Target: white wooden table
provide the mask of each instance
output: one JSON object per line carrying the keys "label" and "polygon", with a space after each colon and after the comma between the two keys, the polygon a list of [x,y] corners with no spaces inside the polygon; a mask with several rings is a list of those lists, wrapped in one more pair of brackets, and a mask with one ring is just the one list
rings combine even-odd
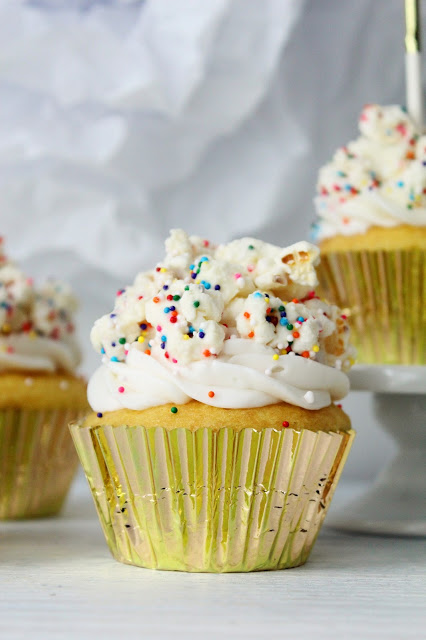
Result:
{"label": "white wooden table", "polygon": [[[122,565],[112,559],[103,538],[85,480],[78,478],[63,517],[36,521],[0,523],[0,639],[5,640],[51,640],[96,638],[133,640],[254,638],[344,639],[420,640],[426,637],[425,595],[426,569],[425,542],[419,539],[354,536],[323,529],[308,564],[301,568],[277,572],[217,575],[158,572]],[[342,484],[336,493],[334,508],[355,492],[354,487]]]}

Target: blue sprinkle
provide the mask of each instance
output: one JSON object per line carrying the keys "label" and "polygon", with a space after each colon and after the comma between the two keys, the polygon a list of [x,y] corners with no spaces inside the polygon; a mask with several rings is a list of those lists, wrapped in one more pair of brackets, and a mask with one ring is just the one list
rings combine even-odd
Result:
{"label": "blue sprinkle", "polygon": [[426,166],[426,161],[422,161],[422,165],[425,166]]}
{"label": "blue sprinkle", "polygon": [[205,289],[209,290],[211,288],[211,284],[208,282],[204,282],[204,285]]}
{"label": "blue sprinkle", "polygon": [[111,313],[110,316],[110,318],[112,318],[116,317],[116,314],[115,313]]}
{"label": "blue sprinkle", "polygon": [[101,350],[101,354],[105,354],[105,350],[102,346]]}
{"label": "blue sprinkle", "polygon": [[116,356],[112,356],[114,357],[111,357],[111,361],[114,362],[118,362],[118,358]]}
{"label": "blue sprinkle", "polygon": [[220,285],[216,284],[218,285],[215,285],[215,290],[220,290],[221,286],[220,288]]}
{"label": "blue sprinkle", "polygon": [[114,343],[113,341],[111,344],[112,347],[115,347],[116,345],[115,341]]}
{"label": "blue sprinkle", "polygon": [[400,180],[401,181],[399,181],[396,183],[399,188],[402,188],[404,186],[404,182]]}
{"label": "blue sprinkle", "polygon": [[304,322],[304,318],[300,316],[297,318],[298,323],[299,322]]}
{"label": "blue sprinkle", "polygon": [[97,415],[98,418],[102,418],[103,416],[104,415],[100,412],[98,412]]}
{"label": "blue sprinkle", "polygon": [[190,268],[191,272],[193,270],[195,265],[193,264],[191,264],[189,268]]}
{"label": "blue sprinkle", "polygon": [[161,349],[165,349],[165,344],[163,341],[161,344]]}
{"label": "blue sprinkle", "polygon": [[195,330],[193,326],[191,324],[188,328],[188,331],[193,333]]}
{"label": "blue sprinkle", "polygon": [[139,325],[142,330],[146,330],[147,329],[147,325],[146,323],[142,323]]}
{"label": "blue sprinkle", "polygon": [[288,324],[288,319],[284,317],[283,316],[280,320],[280,325],[285,326]]}
{"label": "blue sprinkle", "polygon": [[167,336],[164,335],[162,336],[161,337],[162,342],[166,342],[167,340]]}
{"label": "blue sprinkle", "polygon": [[205,262],[209,260],[209,258],[205,256],[200,258],[200,262]]}
{"label": "blue sprinkle", "polygon": [[197,275],[194,271],[192,274],[191,272],[191,278],[194,279],[195,279]]}
{"label": "blue sprinkle", "polygon": [[286,312],[284,311],[282,312],[280,312],[280,316],[281,318],[286,317]]}
{"label": "blue sprinkle", "polygon": [[175,306],[171,306],[169,309],[171,310],[169,311],[175,311],[176,307],[175,309]]}
{"label": "blue sprinkle", "polygon": [[163,290],[168,290],[169,286],[168,288],[168,285],[164,285],[163,288]]}
{"label": "blue sprinkle", "polygon": [[198,337],[202,339],[203,337],[204,339],[205,334],[204,332],[200,331],[198,335],[200,336]]}
{"label": "blue sprinkle", "polygon": [[166,313],[166,314],[170,312],[170,308],[169,307],[165,307],[164,309],[164,313]]}
{"label": "blue sprinkle", "polygon": [[252,295],[254,295],[254,297],[259,298],[263,298],[263,297],[262,293],[258,292],[256,292]]}

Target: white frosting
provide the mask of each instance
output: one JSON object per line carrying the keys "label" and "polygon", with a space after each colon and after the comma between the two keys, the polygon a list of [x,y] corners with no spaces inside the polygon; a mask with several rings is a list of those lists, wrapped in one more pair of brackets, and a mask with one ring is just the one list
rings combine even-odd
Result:
{"label": "white frosting", "polygon": [[[196,361],[185,367],[166,365],[145,354],[137,344],[132,345],[125,363],[115,362],[102,365],[89,380],[88,399],[93,409],[100,412],[117,410],[124,408],[139,410],[167,403],[182,404],[194,399],[209,405],[225,408],[243,408],[264,406],[282,401],[308,409],[319,409],[345,396],[349,390],[349,381],[344,373],[308,359],[293,356],[280,356],[269,370],[274,349],[243,339],[234,339],[226,342],[219,357],[210,362]],[[208,392],[213,392],[214,396],[210,397]]]}
{"label": "white frosting", "polygon": [[377,105],[367,105],[361,114],[359,126],[361,134],[359,138],[336,152],[332,161],[320,169],[315,204],[319,219],[313,226],[313,239],[322,239],[339,234],[348,235],[363,233],[371,226],[391,227],[403,224],[426,226],[426,136],[421,136],[405,111],[399,106],[381,107]]}
{"label": "white frosting", "polygon": [[339,370],[349,368],[353,354],[347,321],[338,308],[318,299],[313,292],[316,281],[315,266],[318,262],[318,249],[305,241],[283,249],[248,237],[216,248],[198,238],[190,237],[180,230],[172,232],[166,243],[167,256],[155,270],[138,275],[132,285],[119,291],[113,312],[97,320],[90,334],[94,347],[103,354],[103,364],[89,381],[88,401],[97,413],[121,408],[138,409],[169,403],[182,404],[192,398],[211,405],[229,408],[253,407],[284,401],[309,409],[321,408],[344,396],[348,390],[347,377]]}
{"label": "white frosting", "polygon": [[3,252],[3,245],[0,238],[0,371],[20,370],[54,371],[58,369],[73,371],[80,362],[80,354],[74,338],[73,314],[77,305],[76,301],[68,285],[50,279],[40,288],[36,289],[32,280],[6,258]]}
{"label": "white frosting", "polygon": [[52,372],[59,370],[73,372],[79,364],[80,358],[80,353],[75,341],[71,338],[65,341],[60,341],[38,336],[30,337],[25,334],[12,334],[8,336],[0,336],[0,371],[25,370],[31,371]]}

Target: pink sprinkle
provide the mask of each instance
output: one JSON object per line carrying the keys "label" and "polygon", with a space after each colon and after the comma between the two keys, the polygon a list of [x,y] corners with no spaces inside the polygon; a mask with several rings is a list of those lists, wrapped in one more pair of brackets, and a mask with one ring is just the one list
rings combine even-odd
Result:
{"label": "pink sprinkle", "polygon": [[178,361],[174,358],[173,357],[172,362],[176,364]]}
{"label": "pink sprinkle", "polygon": [[157,327],[157,331],[160,332],[162,331],[162,328],[159,324]]}
{"label": "pink sprinkle", "polygon": [[236,273],[235,275],[234,273],[234,278],[237,279],[241,278],[241,276],[242,278],[241,273]]}
{"label": "pink sprinkle", "polygon": [[14,348],[12,346],[8,346],[7,348],[7,352],[10,353],[14,353]]}
{"label": "pink sprinkle", "polygon": [[124,350],[126,351],[124,352],[127,357],[128,354],[128,350]]}
{"label": "pink sprinkle", "polygon": [[204,247],[208,247],[209,246],[209,242],[208,240],[204,240],[203,243]]}
{"label": "pink sprinkle", "polygon": [[119,386],[121,387],[118,387],[118,392],[120,393],[124,393],[125,389],[123,386]]}
{"label": "pink sprinkle", "polygon": [[249,272],[253,272],[255,268],[254,265],[251,264],[247,266],[247,271]]}

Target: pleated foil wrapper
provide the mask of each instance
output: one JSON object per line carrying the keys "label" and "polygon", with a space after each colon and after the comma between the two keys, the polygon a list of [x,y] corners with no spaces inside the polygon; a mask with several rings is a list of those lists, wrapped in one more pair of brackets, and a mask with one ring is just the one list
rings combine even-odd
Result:
{"label": "pleated foil wrapper", "polygon": [[426,364],[426,251],[414,250],[364,251],[357,251],[323,254],[318,270],[320,285],[319,291],[321,295],[347,311],[350,321],[352,332],[351,336],[358,353],[357,361],[363,363],[390,364]]}
{"label": "pleated foil wrapper", "polygon": [[114,557],[122,562],[147,568],[193,572],[241,572],[290,568],[303,564],[308,557],[324,519],[354,437],[354,432],[324,432],[266,429],[259,431],[249,428],[238,431],[225,427],[216,432],[207,428],[191,431],[184,429],[146,428],[142,426],[107,426],[85,427],[74,423],[71,432],[88,480],[107,542]]}
{"label": "pleated foil wrapper", "polygon": [[11,408],[0,410],[0,519],[12,519],[31,518],[56,515],[61,509],[78,466],[78,460],[68,426],[70,422],[79,418],[81,414],[73,410],[28,410]]}

